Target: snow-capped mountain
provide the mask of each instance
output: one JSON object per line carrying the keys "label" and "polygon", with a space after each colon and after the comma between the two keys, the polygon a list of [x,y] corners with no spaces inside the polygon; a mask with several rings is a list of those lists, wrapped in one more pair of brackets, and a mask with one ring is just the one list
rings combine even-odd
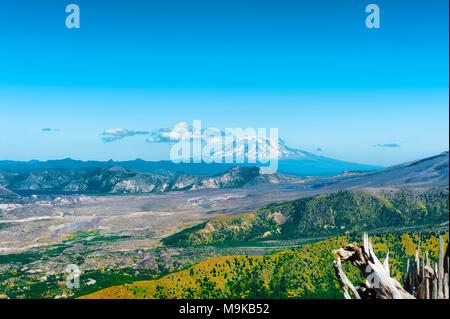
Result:
{"label": "snow-capped mountain", "polygon": [[320,156],[301,150],[288,147],[280,138],[278,141],[270,138],[263,138],[256,136],[246,136],[226,145],[220,150],[214,151],[210,157],[216,160],[225,159],[227,163],[231,161],[238,163],[247,162],[251,163],[254,162],[265,161],[271,159],[293,159],[297,160],[314,159],[320,158]]}
{"label": "snow-capped mountain", "polygon": [[280,139],[277,141],[270,138],[262,138],[258,136],[248,136],[237,139],[233,142],[226,144],[221,148],[215,150],[208,156],[217,163],[230,163],[241,166],[256,165],[265,167],[269,161],[277,160],[276,169],[278,172],[287,174],[317,176],[327,176],[341,173],[347,170],[372,170],[379,169],[382,167],[348,162],[317,155],[306,151],[289,147]]}

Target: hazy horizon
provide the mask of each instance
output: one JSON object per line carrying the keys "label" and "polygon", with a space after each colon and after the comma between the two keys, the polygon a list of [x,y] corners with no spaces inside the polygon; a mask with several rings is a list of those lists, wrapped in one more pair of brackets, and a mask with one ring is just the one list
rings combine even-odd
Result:
{"label": "hazy horizon", "polygon": [[[24,163],[36,161],[41,162],[52,161],[56,161],[69,160],[87,162],[91,161],[96,162],[107,162],[111,161],[116,162],[121,162],[141,160],[150,162],[167,161],[171,161],[170,159],[150,160],[144,158],[140,158],[118,159],[109,158],[107,159],[96,159],[88,158],[84,159],[68,157],[63,158],[58,158],[40,159],[34,158],[21,160],[1,159],[0,160],[1,161],[24,162]],[[391,165],[382,165],[362,163],[357,164],[362,164],[374,166],[385,167],[393,166],[417,160],[421,160],[423,158],[414,158],[403,162],[395,163]],[[449,151],[448,149],[438,153],[423,157],[426,158],[436,156]],[[332,159],[348,162],[350,162],[343,159],[334,158]]]}

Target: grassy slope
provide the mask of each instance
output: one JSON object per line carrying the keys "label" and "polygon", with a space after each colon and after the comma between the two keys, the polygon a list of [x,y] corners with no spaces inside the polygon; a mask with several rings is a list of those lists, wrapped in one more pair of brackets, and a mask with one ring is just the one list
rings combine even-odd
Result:
{"label": "grassy slope", "polygon": [[219,217],[185,230],[163,239],[163,243],[170,246],[187,245],[200,245],[225,242],[244,241],[263,239],[290,239],[316,237],[327,237],[343,235],[350,232],[361,232],[386,227],[401,227],[418,225],[437,224],[448,221],[448,189],[431,190],[423,194],[417,194],[405,189],[396,193],[372,194],[361,191],[344,191],[286,202],[281,204],[273,204],[255,213],[246,214],[235,216]]}
{"label": "grassy slope", "polygon": [[[81,298],[262,298],[342,298],[342,294],[335,278],[332,266],[333,256],[331,251],[354,241],[360,241],[359,237],[342,236],[329,239],[295,249],[270,255],[258,256],[230,256],[213,258],[197,264],[179,272],[173,273],[156,280],[138,282],[107,288]],[[436,233],[430,234],[405,233],[396,234],[370,235],[379,259],[383,259],[389,247],[391,272],[398,280],[405,271],[407,259],[413,257],[420,235],[421,247],[429,251],[431,260],[436,260],[438,253],[438,238]],[[352,265],[344,265],[349,278],[355,283],[361,280],[359,272]],[[448,231],[444,236],[444,240],[448,244]]]}

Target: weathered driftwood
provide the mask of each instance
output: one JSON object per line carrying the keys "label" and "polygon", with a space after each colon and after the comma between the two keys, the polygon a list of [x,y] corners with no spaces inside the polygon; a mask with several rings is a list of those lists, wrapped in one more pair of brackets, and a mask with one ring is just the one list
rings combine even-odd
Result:
{"label": "weathered driftwood", "polygon": [[[348,299],[352,299],[351,293],[355,299],[377,298],[382,299],[449,299],[449,250],[448,246],[444,256],[444,242],[441,235],[439,239],[439,262],[434,264],[434,269],[430,263],[428,252],[425,252],[425,258],[420,259],[420,241],[416,251],[414,260],[411,264],[408,259],[406,273],[403,277],[403,286],[396,280],[390,276],[389,263],[389,251],[382,265],[374,253],[368,235],[364,233],[363,246],[355,243],[332,252],[338,256],[334,263],[335,272],[344,293],[344,297]],[[354,287],[343,271],[341,263],[347,260],[359,268],[367,281],[359,287]]]}
{"label": "weathered driftwood", "polygon": [[413,294],[419,299],[449,299],[448,262],[449,255],[448,246],[445,255],[444,252],[444,242],[442,236],[439,237],[439,261],[432,266],[429,259],[428,252],[425,252],[425,258],[421,261],[419,256],[420,248],[420,244],[417,249],[415,256],[414,265],[420,265],[409,269],[407,267],[407,272],[403,279],[403,283],[406,290],[412,294]]}
{"label": "weathered driftwood", "polygon": [[[366,297],[375,294],[377,298],[384,299],[414,299],[413,295],[409,293],[401,286],[399,282],[390,276],[389,270],[388,253],[383,263],[383,264],[379,261],[374,252],[370,241],[367,234],[364,234],[363,246],[356,244],[356,243],[348,245],[345,249],[341,248],[332,252],[338,255],[338,262],[335,263],[335,269],[339,266],[340,260],[345,261],[349,261],[357,267],[358,267],[366,279],[363,289],[367,290]],[[342,281],[340,281],[344,291],[349,289],[348,284],[346,289],[342,284]],[[336,270],[337,274],[342,268],[340,270]]]}
{"label": "weathered driftwood", "polygon": [[352,298],[349,293],[349,289],[351,291],[355,299],[361,299],[359,292],[357,290],[350,281],[345,274],[342,268],[341,262],[341,258],[339,256],[334,262],[334,267],[336,276],[343,290],[344,296],[347,299],[352,299]]}

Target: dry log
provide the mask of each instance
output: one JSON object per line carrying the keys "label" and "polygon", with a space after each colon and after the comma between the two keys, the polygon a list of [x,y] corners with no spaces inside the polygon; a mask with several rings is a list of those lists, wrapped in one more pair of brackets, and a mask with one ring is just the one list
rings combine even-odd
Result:
{"label": "dry log", "polygon": [[439,238],[439,265],[438,272],[438,299],[444,299],[444,249],[443,238],[441,235]]}
{"label": "dry log", "polygon": [[[356,243],[348,245],[345,249],[343,248],[333,251],[338,257],[334,264],[336,275],[343,290],[345,298],[350,299],[352,294],[355,299],[377,298],[384,299],[449,299],[449,249],[448,244],[444,255],[444,242],[441,235],[439,239],[439,258],[438,263],[434,263],[434,269],[430,262],[428,253],[426,250],[424,258],[420,258],[420,240],[416,250],[413,262],[407,261],[406,274],[402,276],[403,288],[396,279],[390,277],[389,260],[389,250],[383,263],[380,262],[373,251],[372,246],[367,234],[364,234],[363,246]],[[348,261],[357,266],[366,278],[366,282],[359,287],[355,288],[346,276],[341,267],[341,262]]]}
{"label": "dry log", "polygon": [[[438,297],[438,283],[436,275],[433,278],[432,291],[432,299],[437,299]],[[434,273],[436,274],[437,272],[437,264],[435,264],[435,266]]]}
{"label": "dry log", "polygon": [[[339,264],[342,261],[349,261],[360,269],[366,279],[365,288],[374,291],[378,299],[414,299],[415,297],[407,292],[400,284],[398,281],[391,277],[389,271],[388,257],[387,255],[383,265],[378,259],[373,250],[372,245],[366,233],[365,232],[362,246],[356,243],[348,245],[345,249],[343,248],[333,251],[333,253],[338,255]],[[342,279],[342,274],[340,274],[341,278],[340,282],[345,294],[350,288],[348,284],[344,287],[341,281]]]}
{"label": "dry log", "polygon": [[344,296],[347,299],[352,299],[349,293],[349,289],[352,292],[355,299],[361,299],[360,295],[356,289],[347,277],[344,272],[342,268],[340,256],[334,262],[334,267],[336,276],[343,290]]}

